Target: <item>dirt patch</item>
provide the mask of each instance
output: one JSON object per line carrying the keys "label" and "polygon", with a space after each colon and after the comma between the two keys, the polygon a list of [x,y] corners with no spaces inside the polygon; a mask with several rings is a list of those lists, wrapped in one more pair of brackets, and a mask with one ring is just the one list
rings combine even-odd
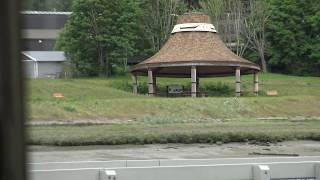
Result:
{"label": "dirt patch", "polygon": [[293,156],[320,156],[320,142],[316,141],[287,141],[289,142],[271,143],[270,146],[264,146],[246,143],[231,143],[219,145],[215,144],[164,144],[142,145],[126,145],[104,146],[86,146],[66,147],[44,146],[29,146],[29,152],[28,153],[29,161],[36,162],[70,161],[90,161],[99,160],[103,161],[105,160],[154,159],[206,159],[215,158],[238,157],[250,157],[273,156],[282,156],[286,155]]}

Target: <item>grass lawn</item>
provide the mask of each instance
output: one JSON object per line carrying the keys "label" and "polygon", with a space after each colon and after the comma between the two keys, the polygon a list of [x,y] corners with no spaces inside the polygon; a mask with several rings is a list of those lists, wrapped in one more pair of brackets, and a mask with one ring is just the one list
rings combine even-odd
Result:
{"label": "grass lawn", "polygon": [[[57,126],[28,126],[30,144],[80,145],[85,144],[107,144],[180,142],[189,143],[193,142],[238,141],[253,140],[266,141],[293,139],[320,139],[320,77],[301,77],[273,74],[261,74],[260,79],[260,87],[262,94],[268,90],[276,90],[280,93],[278,97],[268,97],[264,96],[254,97],[249,94],[245,97],[237,98],[231,96],[202,98],[193,99],[188,97],[182,98],[149,97],[142,95],[134,95],[130,93],[131,78],[129,76],[115,77],[109,79],[99,78],[55,80],[39,79],[26,81],[27,91],[28,122],[45,121],[101,120],[110,123],[105,125]],[[223,77],[219,78],[201,78],[201,85],[223,83],[233,88],[234,84],[234,77]],[[189,79],[179,79],[159,78],[157,84],[161,87],[171,84],[180,84],[189,85]],[[248,92],[252,90],[252,75],[242,76],[242,88]],[[66,98],[58,100],[52,97],[53,92],[63,92]],[[283,117],[283,120],[261,120],[262,117]],[[141,77],[139,80],[141,84],[146,84],[146,78]]]}

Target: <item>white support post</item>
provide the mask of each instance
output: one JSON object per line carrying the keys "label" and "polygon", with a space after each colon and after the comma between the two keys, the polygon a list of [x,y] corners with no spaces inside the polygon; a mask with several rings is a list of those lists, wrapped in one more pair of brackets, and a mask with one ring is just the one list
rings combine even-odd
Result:
{"label": "white support post", "polygon": [[196,66],[192,66],[191,69],[191,76],[192,84],[191,93],[191,97],[197,97],[197,71]]}
{"label": "white support post", "polygon": [[133,75],[132,77],[133,85],[132,83],[133,87],[133,94],[137,94],[138,92],[138,84],[137,75]]}
{"label": "white support post", "polygon": [[238,98],[241,94],[241,76],[240,67],[238,67],[236,68],[235,77],[236,75],[235,90],[236,95]]}
{"label": "white support post", "polygon": [[254,89],[253,90],[255,95],[258,95],[259,89],[259,83],[258,76],[258,72],[254,72],[253,77]]}
{"label": "white support post", "polygon": [[153,73],[151,69],[148,69],[148,95],[150,96],[154,96],[154,92],[153,77]]}
{"label": "white support post", "polygon": [[35,80],[36,77],[36,73],[37,75],[36,71],[37,67],[36,69],[36,61],[32,61],[33,63],[33,77]]}
{"label": "white support post", "polygon": [[36,65],[36,76],[38,79],[39,75],[39,65],[37,60]]}
{"label": "white support post", "polygon": [[33,63],[34,61],[34,67],[33,65],[34,69],[33,74],[33,78],[38,78],[39,76],[38,62],[39,61],[35,61],[34,59]]}
{"label": "white support post", "polygon": [[270,173],[270,169],[268,165],[257,165],[253,166],[253,180],[270,180],[271,178]]}

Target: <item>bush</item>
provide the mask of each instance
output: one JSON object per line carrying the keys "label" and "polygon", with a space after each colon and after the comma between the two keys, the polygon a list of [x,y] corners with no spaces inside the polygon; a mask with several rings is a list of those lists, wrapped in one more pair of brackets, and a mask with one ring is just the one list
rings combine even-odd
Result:
{"label": "bush", "polygon": [[115,81],[111,83],[111,87],[113,87],[113,88],[129,92],[132,92],[132,83],[128,81],[122,80],[120,81]]}
{"label": "bush", "polygon": [[113,66],[112,70],[112,74],[118,76],[125,76],[129,74],[129,67],[127,66],[128,67],[120,66]]}
{"label": "bush", "polygon": [[202,91],[209,92],[207,93],[211,96],[230,96],[234,94],[234,90],[228,85],[224,83],[220,82],[213,84],[212,83],[208,84],[204,84],[201,86],[200,87],[200,91]]}
{"label": "bush", "polygon": [[[200,91],[204,92],[208,92],[209,96],[233,96],[234,92],[233,88],[226,84],[221,82],[217,82],[219,83],[210,83],[204,84],[200,86]],[[128,80],[122,80],[120,81],[115,81],[111,83],[112,87],[117,89],[129,92],[132,92],[132,82]],[[138,93],[141,94],[147,94],[148,92],[148,85],[146,81],[140,81],[138,87]],[[161,83],[157,84],[157,94],[161,96],[166,96],[167,94],[167,85],[169,84],[159,84]],[[184,90],[187,91],[191,91],[191,84],[192,83],[188,82],[180,85],[184,86]]]}

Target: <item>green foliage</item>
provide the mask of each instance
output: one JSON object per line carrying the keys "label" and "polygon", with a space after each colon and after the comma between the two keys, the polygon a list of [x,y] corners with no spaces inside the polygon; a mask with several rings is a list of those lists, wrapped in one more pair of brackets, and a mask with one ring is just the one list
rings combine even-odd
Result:
{"label": "green foliage", "polygon": [[221,82],[217,82],[219,83],[212,83],[202,84],[204,85],[200,86],[200,90],[202,91],[209,92],[207,93],[211,96],[229,96],[234,95],[234,88],[229,85],[226,84]]}
{"label": "green foliage", "polygon": [[33,145],[54,145],[61,146],[84,145],[104,145],[127,144],[180,143],[214,143],[219,141],[224,143],[235,142],[249,142],[253,143],[262,142],[279,142],[287,140],[320,140],[319,125],[318,120],[309,120],[297,123],[287,120],[278,121],[246,120],[237,120],[226,122],[198,123],[172,123],[168,118],[168,122],[141,123],[117,124],[100,125],[64,126],[32,126],[27,128],[28,135],[27,143]]}
{"label": "green foliage", "polygon": [[[206,92],[211,96],[230,96],[234,95],[234,88],[229,85],[225,83],[219,82],[215,83],[205,83],[200,86],[200,91],[202,92]],[[129,81],[123,81],[121,82],[116,82],[111,84],[111,87],[121,90],[129,92],[132,92],[132,83]],[[158,83],[157,86],[157,94],[161,96],[166,96],[167,94],[167,86],[171,84],[163,83]],[[147,94],[148,92],[148,86],[147,82],[143,81],[139,82],[138,91],[141,94]],[[184,88],[185,91],[191,91],[191,83],[186,81],[182,82],[181,83],[181,84]]]}
{"label": "green foliage", "polygon": [[284,0],[280,1],[276,0],[270,0],[272,8],[270,12],[271,16],[271,20],[269,24],[267,33],[270,46],[268,50],[270,58],[269,59],[269,63],[273,69],[278,71],[300,75],[320,75],[320,5],[318,1],[310,0]]}
{"label": "green foliage", "polygon": [[[132,81],[130,76],[116,76],[107,79],[103,78],[94,78],[60,79],[50,80],[44,79],[30,80],[26,82],[27,88],[26,100],[28,104],[29,119],[36,120],[54,120],[59,119],[63,120],[78,119],[127,119],[139,118],[149,115],[160,116],[164,117],[171,113],[181,117],[189,116],[185,119],[217,118],[252,117],[285,116],[319,116],[320,96],[320,78],[314,77],[301,77],[276,74],[264,74],[259,75],[260,83],[260,95],[257,97],[249,93],[244,94],[246,97],[239,98],[223,97],[215,97],[191,99],[189,97],[180,98],[149,97],[142,95],[132,95]],[[200,91],[205,86],[228,85],[234,92],[234,77],[221,77],[217,78],[200,78]],[[157,78],[158,92],[165,92],[166,86],[172,84],[179,84],[190,90],[190,79],[172,78]],[[243,75],[241,79],[242,81],[242,90],[245,92],[252,92],[252,75]],[[144,95],[147,91],[147,78],[143,77],[138,77],[139,92]],[[266,90],[277,90],[280,97],[264,97]],[[65,98],[58,100],[51,96],[56,92],[64,93]],[[76,111],[72,112],[64,107],[73,107]]]}
{"label": "green foliage", "polygon": [[111,75],[112,69],[116,64],[123,64],[123,60],[132,55],[134,51],[135,40],[138,39],[137,33],[138,27],[137,20],[140,13],[140,10],[137,3],[133,0],[119,0],[115,1],[99,0],[76,0],[72,8],[72,14],[69,19],[59,38],[57,45],[57,48],[65,51],[71,67],[76,74],[88,76],[101,75]]}

